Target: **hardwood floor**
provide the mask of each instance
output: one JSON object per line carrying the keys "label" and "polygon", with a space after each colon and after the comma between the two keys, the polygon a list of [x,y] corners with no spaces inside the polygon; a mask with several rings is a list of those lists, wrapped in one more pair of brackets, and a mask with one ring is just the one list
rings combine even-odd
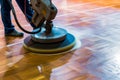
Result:
{"label": "hardwood floor", "polygon": [[[35,54],[31,52],[30,52],[23,48],[23,41],[28,34],[25,33],[25,35],[23,38],[7,37],[4,36],[4,29],[2,23],[0,19],[0,80],[120,80],[120,57],[119,59],[120,53],[120,21],[120,1],[118,0],[65,0],[53,0],[54,4],[56,5],[58,9],[58,13],[54,21],[54,25],[57,26],[67,29],[75,34],[79,40],[82,44],[80,48],[74,51],[72,51],[68,53],[55,55],[51,55]],[[24,26],[24,28],[31,30],[30,26],[29,25],[26,21],[22,13],[18,7],[15,2],[15,0],[13,0],[13,3],[15,7],[17,14],[18,14],[20,23]],[[12,21],[15,26],[16,26],[14,19],[12,17]],[[15,28],[19,31],[22,31],[17,27]]]}

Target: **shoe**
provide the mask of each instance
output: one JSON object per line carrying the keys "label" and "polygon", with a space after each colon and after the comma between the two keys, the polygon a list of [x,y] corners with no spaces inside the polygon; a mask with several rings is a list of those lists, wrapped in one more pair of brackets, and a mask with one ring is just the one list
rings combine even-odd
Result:
{"label": "shoe", "polygon": [[24,34],[15,30],[10,33],[4,35],[6,36],[10,36],[17,37],[23,37]]}

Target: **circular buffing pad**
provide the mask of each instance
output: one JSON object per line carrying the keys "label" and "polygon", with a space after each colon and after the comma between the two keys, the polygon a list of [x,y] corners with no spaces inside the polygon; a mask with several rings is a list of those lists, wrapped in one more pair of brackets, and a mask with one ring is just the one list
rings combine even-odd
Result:
{"label": "circular buffing pad", "polygon": [[30,36],[28,36],[24,41],[24,47],[29,50],[33,52],[36,52],[42,54],[40,53],[53,54],[51,53],[55,54],[53,53],[58,53],[66,51],[74,47],[76,41],[75,37],[71,34],[67,33],[66,38],[62,41],[51,43],[44,43],[36,42],[30,38],[32,37]]}

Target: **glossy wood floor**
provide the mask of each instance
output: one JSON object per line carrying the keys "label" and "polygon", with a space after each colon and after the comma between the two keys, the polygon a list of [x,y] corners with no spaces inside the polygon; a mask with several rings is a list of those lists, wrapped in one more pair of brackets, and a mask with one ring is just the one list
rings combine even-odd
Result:
{"label": "glossy wood floor", "polygon": [[[4,31],[3,26],[1,20],[0,23],[0,80],[120,80],[120,41],[120,1],[118,0],[53,0],[58,9],[59,10],[55,20],[54,19],[55,26],[59,26],[75,32],[75,33],[81,42],[82,46],[78,49],[74,51],[65,54],[53,55],[48,55],[34,54],[24,49],[22,44],[24,39],[24,38],[29,35],[25,33],[25,35],[23,38],[7,37],[4,36]],[[14,0],[13,1],[14,5],[17,12],[20,23],[27,29],[31,30],[30,26],[29,25],[26,21],[22,13],[17,6]],[[14,20],[12,17],[12,20],[17,30],[21,31],[16,25]]]}

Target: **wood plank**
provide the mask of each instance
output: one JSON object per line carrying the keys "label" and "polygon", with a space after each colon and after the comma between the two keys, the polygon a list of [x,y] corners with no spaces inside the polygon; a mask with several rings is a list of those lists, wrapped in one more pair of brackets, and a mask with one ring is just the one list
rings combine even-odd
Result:
{"label": "wood plank", "polygon": [[[78,37],[79,41],[81,41],[82,45],[80,48],[74,51],[66,53],[67,54],[50,55],[36,54],[26,50],[23,46],[23,41],[29,34],[23,33],[26,35],[25,36],[21,38],[9,37],[5,37],[4,34],[4,29],[2,23],[0,19],[0,75],[0,80],[120,80],[120,57],[119,59],[120,53],[120,37],[119,39],[120,31],[120,14],[119,7],[118,3],[120,3],[118,0],[106,0],[108,1],[102,0],[54,0],[54,2],[58,8],[59,12],[54,21],[54,25],[60,27],[64,28],[71,31]],[[31,30],[31,28],[29,24],[25,21],[25,18],[14,0],[13,1],[13,3],[17,12],[17,16],[21,16],[19,20],[22,25],[29,30]],[[12,21],[18,31],[22,31],[16,26],[14,19],[12,17]]]}

